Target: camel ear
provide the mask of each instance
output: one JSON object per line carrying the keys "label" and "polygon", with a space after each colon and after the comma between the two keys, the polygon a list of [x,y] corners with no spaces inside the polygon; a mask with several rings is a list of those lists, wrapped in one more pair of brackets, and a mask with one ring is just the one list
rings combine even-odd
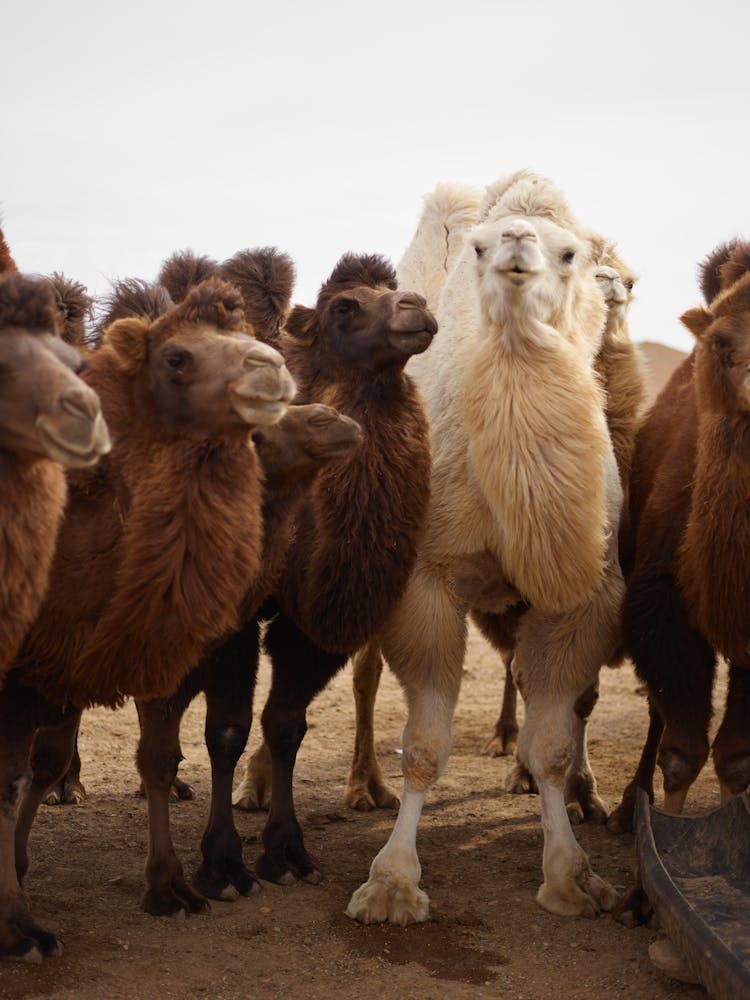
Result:
{"label": "camel ear", "polygon": [[680,321],[691,331],[696,338],[700,340],[703,335],[710,325],[712,321],[712,316],[708,311],[701,307],[696,307],[687,311],[680,317]]}
{"label": "camel ear", "polygon": [[134,374],[145,362],[147,355],[147,332],[150,326],[148,320],[136,317],[127,317],[115,321],[108,326],[104,332],[102,346],[109,347],[119,367],[129,374]]}
{"label": "camel ear", "polygon": [[304,343],[309,344],[313,342],[317,334],[317,315],[315,310],[301,305],[295,305],[287,319],[284,328],[288,334]]}

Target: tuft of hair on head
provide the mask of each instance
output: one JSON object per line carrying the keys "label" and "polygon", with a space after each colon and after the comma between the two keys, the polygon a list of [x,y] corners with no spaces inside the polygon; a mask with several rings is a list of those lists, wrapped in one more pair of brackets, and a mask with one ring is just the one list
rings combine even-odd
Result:
{"label": "tuft of hair on head", "polygon": [[157,279],[158,283],[165,287],[174,303],[179,303],[183,301],[191,289],[208,278],[218,276],[220,269],[219,264],[208,256],[202,255],[197,255],[190,250],[185,250],[174,254],[163,262]]}
{"label": "tuft of hair on head", "polygon": [[721,275],[721,268],[727,261],[733,248],[737,241],[733,240],[719,245],[707,255],[705,259],[698,265],[698,280],[706,303],[710,305],[716,297],[722,291],[723,285]]}
{"label": "tuft of hair on head", "polygon": [[376,288],[383,285],[393,291],[397,289],[396,271],[392,263],[385,256],[374,254],[362,254],[346,253],[339,260],[331,274],[321,287],[318,298],[318,304],[341,291],[358,286]]}
{"label": "tuft of hair on head", "polygon": [[53,291],[56,305],[62,321],[62,339],[80,350],[86,346],[86,333],[87,323],[92,320],[93,308],[93,300],[82,283],[67,278],[59,272],[54,272],[52,276],[48,279]]}
{"label": "tuft of hair on head", "polygon": [[147,282],[141,279],[130,278],[117,281],[113,284],[113,291],[104,299],[104,313],[96,324],[99,335],[111,323],[117,320],[127,318],[142,318],[153,322],[175,306],[166,289],[161,285]]}
{"label": "tuft of hair on head", "polygon": [[0,228],[0,275],[19,272],[17,266],[12,256],[6,240],[1,225]]}
{"label": "tuft of hair on head", "polygon": [[273,247],[240,250],[220,266],[220,276],[235,286],[241,293],[244,303],[246,318],[258,338],[269,343],[275,343],[278,339],[281,327],[289,311],[295,276],[294,264],[289,256]]}
{"label": "tuft of hair on head", "polygon": [[563,228],[577,230],[581,227],[570,209],[561,191],[551,180],[529,169],[523,169],[501,178],[487,186],[479,209],[478,222],[498,219],[510,215],[518,215],[532,217],[545,217]]}
{"label": "tuft of hair on head", "polygon": [[738,239],[732,242],[729,256],[719,269],[721,289],[726,290],[750,271],[750,242]]}
{"label": "tuft of hair on head", "polygon": [[32,331],[61,333],[62,320],[56,305],[53,290],[48,279],[37,277],[27,277],[16,271],[0,276],[0,330],[11,327],[20,327]]}
{"label": "tuft of hair on head", "polygon": [[222,279],[214,277],[205,280],[190,290],[185,298],[167,318],[167,322],[176,321],[185,321],[192,324],[205,323],[222,330],[249,332],[244,313],[244,302],[241,294],[235,286]]}

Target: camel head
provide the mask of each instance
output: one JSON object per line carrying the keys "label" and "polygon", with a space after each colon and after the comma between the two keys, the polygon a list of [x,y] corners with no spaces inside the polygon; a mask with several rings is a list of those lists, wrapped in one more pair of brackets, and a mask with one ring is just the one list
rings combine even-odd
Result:
{"label": "camel head", "polygon": [[357,422],[329,406],[317,403],[290,406],[281,421],[271,427],[262,428],[253,433],[253,440],[262,459],[268,482],[274,483],[278,480],[295,481],[305,475],[315,471],[328,462],[346,459],[355,453],[363,441],[363,434],[360,426]]}
{"label": "camel head", "polygon": [[421,353],[428,348],[437,330],[436,320],[427,308],[425,300],[414,292],[398,291],[394,267],[381,256],[347,254],[342,257],[321,289],[314,309],[295,305],[286,323],[286,333],[315,352],[319,368],[334,377],[355,371],[380,372],[390,369],[401,370],[412,355]]}
{"label": "camel head", "polygon": [[[714,296],[707,307],[700,306],[689,310],[681,317],[681,321],[696,337],[695,370],[699,394],[712,410],[730,415],[750,416],[750,244],[738,242],[732,245],[718,270],[719,276],[718,289],[709,283],[709,288]],[[704,265],[712,267],[716,260],[715,252]]]}
{"label": "camel head", "polygon": [[[276,423],[284,414],[296,388],[279,352],[253,338],[244,318],[242,298],[234,288],[220,279],[210,278],[191,289],[181,303],[156,315],[152,301],[139,310],[136,296],[131,295],[131,314],[115,320],[104,328],[101,349],[110,353],[119,369],[133,379],[134,393],[144,420],[156,419],[167,434],[217,437],[247,432],[249,428]],[[118,315],[116,290],[112,312]],[[162,299],[161,310],[169,300]]]}
{"label": "camel head", "polygon": [[73,469],[90,466],[110,450],[110,438],[102,415],[98,396],[77,376],[83,365],[80,353],[61,339],[62,318],[57,308],[52,285],[45,279],[35,279],[12,273],[0,280],[0,449],[26,460],[47,456]]}
{"label": "camel head", "polygon": [[590,235],[581,228],[569,211],[561,195],[550,182],[526,171],[488,187],[480,212],[478,225],[469,233],[466,253],[472,257],[477,283],[479,309],[485,323],[508,347],[527,341],[544,344],[551,337],[564,337],[592,358],[600,346],[605,314],[604,303],[594,275],[594,246]]}
{"label": "camel head", "polygon": [[608,315],[624,315],[633,299],[633,291],[637,277],[621,259],[614,243],[592,234],[591,241],[594,253],[593,258],[596,279],[608,309]]}

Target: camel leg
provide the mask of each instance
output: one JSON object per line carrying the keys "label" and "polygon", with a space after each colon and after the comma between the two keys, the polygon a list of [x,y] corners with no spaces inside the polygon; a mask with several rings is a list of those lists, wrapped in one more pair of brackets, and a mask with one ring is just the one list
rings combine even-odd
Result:
{"label": "camel leg", "polygon": [[493,734],[484,745],[481,753],[493,757],[515,754],[519,729],[517,719],[517,689],[512,676],[512,652],[502,655],[505,669],[505,680],[502,704],[500,714],[496,722]]}
{"label": "camel leg", "polygon": [[724,717],[715,738],[712,751],[715,769],[720,783],[722,804],[735,795],[744,792],[750,784],[750,730],[747,723],[750,718],[750,670],[730,666],[729,680]]}
{"label": "camel leg", "polygon": [[183,868],[172,844],[169,815],[169,794],[182,756],[179,741],[180,722],[189,701],[175,698],[136,702],[141,730],[136,759],[141,779],[146,790],[149,820],[149,841],[146,874],[147,889],[142,900],[143,909],[154,916],[202,912],[208,909],[207,901],[189,887],[184,877]]}
{"label": "camel leg", "polygon": [[28,838],[40,804],[44,801],[48,789],[68,772],[76,744],[76,738],[80,721],[80,713],[74,712],[57,725],[38,729],[34,737],[30,756],[32,779],[21,804],[18,815],[15,838],[16,867],[19,884],[22,883],[29,866],[28,849]]}
{"label": "camel leg", "polygon": [[346,911],[347,915],[364,923],[388,921],[401,926],[426,920],[429,914],[429,897],[419,887],[421,868],[416,848],[416,833],[426,793],[443,772],[450,752],[451,724],[460,686],[466,643],[465,615],[458,609],[442,583],[423,572],[415,572],[400,605],[381,633],[382,650],[405,690],[408,704],[408,719],[403,736],[404,787],[397,819],[389,840],[372,862],[368,880],[353,893]]}
{"label": "camel leg", "polygon": [[82,803],[86,797],[86,791],[80,779],[81,763],[78,747],[78,731],[80,724],[80,715],[75,734],[73,751],[67,771],[57,780],[51,783],[42,800],[44,804],[50,806],[71,804],[76,805]]}
{"label": "camel leg", "polygon": [[283,884],[291,884],[298,878],[315,883],[319,882],[321,877],[316,863],[305,849],[302,831],[295,814],[292,783],[296,756],[307,729],[306,710],[313,698],[344,665],[348,659],[347,655],[326,653],[313,644],[291,621],[280,614],[269,624],[265,637],[265,645],[272,662],[273,671],[272,686],[262,716],[263,731],[272,757],[272,791],[270,812],[263,834],[264,852],[257,862],[256,871],[261,878]]}
{"label": "camel leg", "polygon": [[232,802],[235,807],[247,811],[269,810],[271,801],[272,767],[270,751],[265,738],[248,760],[243,778],[233,793]]}
{"label": "camel leg", "polygon": [[383,664],[378,641],[374,640],[356,653],[353,659],[353,686],[356,716],[355,747],[345,800],[346,806],[359,811],[369,811],[375,808],[398,808],[399,800],[386,784],[376,755],[374,743],[374,706]]}
{"label": "camel leg", "polygon": [[575,746],[575,758],[566,779],[566,788],[565,795],[568,813],[571,823],[577,824],[587,820],[601,825],[606,823],[608,814],[606,805],[599,795],[596,779],[592,771],[588,755],[587,738],[587,730],[589,718],[599,698],[598,682],[589,687],[577,700],[574,709],[573,725]]}
{"label": "camel leg", "polygon": [[203,860],[192,881],[195,888],[208,898],[232,901],[261,887],[243,863],[241,839],[235,827],[232,809],[232,785],[237,762],[244,751],[252,722],[253,696],[256,682],[259,650],[259,629],[257,621],[251,621],[211,657],[210,666],[206,673],[205,691],[207,706],[205,738],[211,762],[212,785],[210,815],[201,845]]}
{"label": "camel leg", "polygon": [[596,684],[601,664],[608,661],[619,641],[619,616],[624,587],[618,564],[610,557],[600,588],[590,601],[567,613],[553,614],[532,607],[519,626],[513,672],[526,706],[525,720],[519,736],[519,758],[530,768],[539,788],[544,844],[542,864],[544,880],[536,899],[548,911],[561,915],[594,916],[602,910],[611,910],[618,898],[613,888],[593,872],[587,856],[574,837],[566,805],[566,780],[580,754],[576,728],[586,702],[591,702],[590,688]]}
{"label": "camel leg", "polygon": [[[36,964],[47,956],[61,956],[63,951],[62,942],[57,936],[44,930],[34,921],[17,877],[15,851],[16,822],[20,803],[28,781],[30,752],[35,729],[41,722],[52,723],[60,711],[45,705],[40,697],[29,691],[24,691],[6,680],[6,686],[0,693],[0,958],[16,960]],[[40,709],[49,709],[48,713],[49,718],[40,718]]]}
{"label": "camel leg", "polygon": [[654,801],[653,779],[659,746],[664,727],[662,717],[649,698],[648,702],[649,712],[649,726],[646,741],[644,745],[635,775],[625,789],[620,803],[610,816],[606,827],[613,833],[620,834],[626,832],[632,833],[635,825],[635,810],[637,789],[642,788],[647,792],[650,802]]}
{"label": "camel leg", "polygon": [[711,713],[711,699],[716,657],[712,648],[692,626],[688,610],[673,577],[664,574],[655,578],[637,570],[629,583],[623,610],[623,625],[625,644],[633,659],[638,677],[648,685],[649,696],[665,725],[656,759],[664,775],[664,811],[681,813],[689,788],[708,759],[708,729]]}

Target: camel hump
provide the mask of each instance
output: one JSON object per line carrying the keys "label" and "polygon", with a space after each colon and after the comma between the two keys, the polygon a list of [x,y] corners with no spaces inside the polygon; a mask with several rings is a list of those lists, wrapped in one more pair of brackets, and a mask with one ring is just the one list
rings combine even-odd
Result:
{"label": "camel hump", "polygon": [[208,256],[202,255],[197,255],[191,250],[177,252],[163,262],[157,280],[168,292],[171,299],[174,303],[181,303],[192,288],[208,278],[217,276],[219,272],[219,264]]}
{"label": "camel hump", "polygon": [[241,293],[244,301],[246,318],[258,338],[267,342],[276,341],[284,321],[289,311],[295,278],[295,269],[291,257],[274,247],[241,250],[221,265],[220,276],[235,286]]}
{"label": "camel hump", "polygon": [[2,228],[0,226],[0,275],[7,273],[16,273],[18,269],[13,258],[4,235]]}

